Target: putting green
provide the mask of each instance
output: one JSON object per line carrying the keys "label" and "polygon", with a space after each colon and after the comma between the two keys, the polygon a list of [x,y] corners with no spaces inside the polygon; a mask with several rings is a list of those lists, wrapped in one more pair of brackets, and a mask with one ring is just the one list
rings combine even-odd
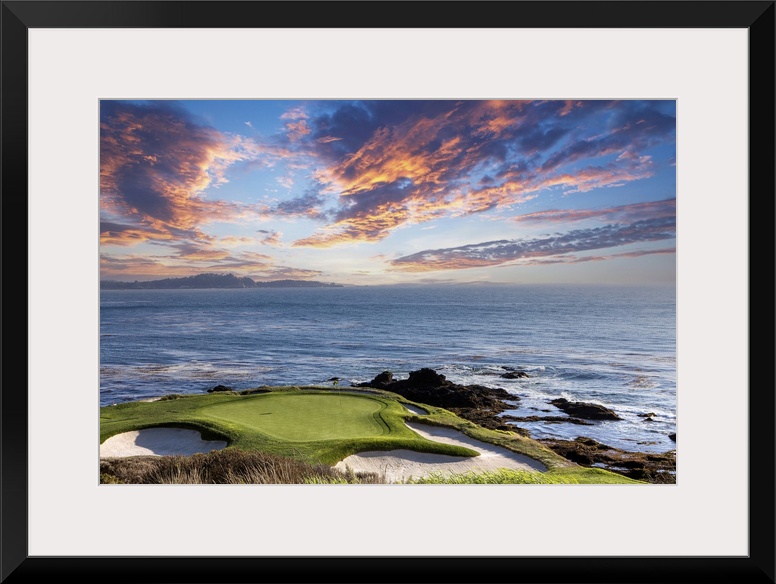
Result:
{"label": "putting green", "polygon": [[203,408],[202,413],[206,416],[240,424],[279,439],[296,442],[373,437],[390,433],[390,429],[380,414],[387,404],[367,396],[347,395],[291,394],[278,393],[261,395],[249,399],[215,405]]}

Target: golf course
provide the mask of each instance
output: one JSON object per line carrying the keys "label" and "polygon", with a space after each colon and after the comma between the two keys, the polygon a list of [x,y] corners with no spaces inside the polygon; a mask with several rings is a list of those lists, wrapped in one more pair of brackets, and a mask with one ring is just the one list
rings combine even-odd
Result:
{"label": "golf course", "polygon": [[[157,400],[129,402],[100,408],[101,482],[130,482],[117,470],[124,464],[171,464],[180,472],[181,465],[212,467],[214,459],[244,462],[250,459],[255,466],[260,455],[263,467],[288,461],[309,467],[310,477],[305,476],[298,482],[449,482],[637,483],[630,479],[604,470],[577,466],[535,441],[511,432],[483,428],[442,408],[412,402],[396,394],[378,389],[350,390],[313,386],[309,387],[275,387],[237,392],[228,391],[198,395],[169,395]],[[123,439],[141,445],[143,432],[150,430],[193,434],[203,447],[192,456],[153,456],[153,448],[116,454],[115,443]],[[359,477],[349,466],[380,456],[388,456],[395,467],[414,459],[415,468],[430,468],[412,480],[387,480],[371,467]],[[432,462],[455,468],[457,463],[475,460],[491,457],[489,470],[479,473],[432,472]],[[514,463],[510,469],[497,468],[500,452],[529,464]],[[201,482],[272,482],[233,478],[203,480],[199,473]]]}

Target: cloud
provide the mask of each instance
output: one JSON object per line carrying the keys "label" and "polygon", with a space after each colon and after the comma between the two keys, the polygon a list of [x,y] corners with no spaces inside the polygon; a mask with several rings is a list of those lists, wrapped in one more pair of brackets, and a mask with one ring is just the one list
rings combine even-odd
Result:
{"label": "cloud", "polygon": [[278,267],[271,270],[267,271],[254,279],[265,281],[280,279],[292,279],[307,280],[321,277],[324,273],[318,270],[304,269],[289,267]]}
{"label": "cloud", "polygon": [[676,213],[676,200],[672,198],[658,201],[632,204],[601,209],[584,209],[550,210],[515,216],[513,220],[518,222],[535,223],[567,223],[593,219],[606,222],[617,221],[617,222],[634,221],[641,219],[664,217],[674,217]]}
{"label": "cloud", "polygon": [[280,117],[281,119],[288,120],[285,125],[288,139],[294,142],[298,141],[305,136],[311,133],[311,130],[307,124],[308,115],[300,108],[295,108],[283,113]]}
{"label": "cloud", "polygon": [[283,245],[281,239],[283,233],[276,231],[261,230],[262,233],[266,234],[260,241],[261,244],[276,247],[280,247]]}
{"label": "cloud", "polygon": [[181,277],[199,274],[203,270],[190,264],[177,263],[174,259],[168,257],[133,255],[116,256],[108,254],[100,254],[100,279],[123,278],[129,276],[142,279],[172,277]]}
{"label": "cloud", "polygon": [[281,114],[280,118],[286,120],[293,120],[306,119],[309,117],[302,108],[298,107],[287,111]]}
{"label": "cloud", "polygon": [[570,255],[551,258],[533,258],[519,262],[521,266],[532,265],[561,264],[566,264],[581,263],[593,261],[603,261],[620,258],[629,258],[642,257],[648,255],[668,255],[677,253],[675,247],[652,250],[641,250],[614,254],[590,256],[576,256]]}
{"label": "cloud", "polygon": [[[278,222],[299,218],[317,221],[319,228],[286,244],[298,247],[326,247],[378,242],[411,225],[474,214],[514,215],[524,203],[550,193],[583,195],[596,189],[614,188],[650,177],[671,154],[675,129],[674,102],[579,100],[568,101],[380,100],[357,102],[324,102],[290,110],[281,115],[277,134],[265,139],[220,132],[169,101],[127,102],[110,100],[101,102],[101,245],[127,247],[146,242],[162,245],[171,255],[154,257],[147,271],[165,264],[172,270],[186,262],[194,265],[272,274],[271,270],[295,268],[275,265],[274,260],[234,253],[246,245],[282,246],[281,233],[270,229],[259,238],[217,237],[207,232],[207,224],[243,222],[253,218]],[[571,261],[573,251],[598,249],[630,238],[647,237],[650,221],[675,218],[675,200],[582,211],[553,210],[514,216],[513,221],[539,224],[589,220],[601,223],[599,232],[581,229],[549,238],[510,240],[422,252],[392,260],[394,270],[419,271],[534,261]],[[283,199],[251,204],[217,199],[218,188],[242,173],[277,166]],[[263,193],[241,193],[243,200],[257,200]],[[655,145],[666,145],[653,160]]]}
{"label": "cloud", "polygon": [[[566,233],[534,238],[503,240],[492,241],[449,248],[423,251],[395,259],[390,262],[393,270],[409,272],[420,272],[442,270],[453,270],[477,267],[494,266],[522,260],[534,261],[538,258],[546,258],[584,251],[612,248],[637,243],[656,241],[675,238],[675,217],[668,216],[638,221],[628,224],[611,224],[594,228],[572,230]],[[554,258],[561,263],[565,260]]]}
{"label": "cloud", "polygon": [[100,222],[100,245],[130,246],[150,240],[173,240],[173,235],[168,231],[164,231],[156,230],[148,226],[123,224],[105,221]]}
{"label": "cloud", "polygon": [[231,253],[226,250],[216,248],[188,242],[180,242],[171,246],[177,250],[177,259],[189,261],[211,261],[222,260],[231,257]]}
{"label": "cloud", "polygon": [[[261,148],[252,142],[226,136],[212,128],[201,124],[185,111],[170,102],[151,102],[139,104],[114,101],[102,101],[100,111],[100,187],[102,212],[123,217],[134,225],[136,240],[168,240],[174,237],[204,238],[200,226],[207,222],[232,220],[263,212],[260,207],[219,200],[208,200],[202,195],[206,189],[226,182],[225,170],[237,161],[252,159],[261,155]],[[132,242],[110,234],[101,240],[103,244],[127,244]]]}
{"label": "cloud", "polygon": [[311,131],[307,124],[306,120],[298,120],[300,121],[290,122],[286,123],[287,135],[292,142],[300,140],[303,137],[311,133]]}
{"label": "cloud", "polygon": [[100,279],[123,278],[132,277],[141,279],[190,276],[205,272],[226,273],[234,273],[241,276],[247,276],[257,280],[292,279],[311,279],[324,275],[321,271],[276,264],[276,259],[264,254],[247,251],[234,255],[198,247],[188,244],[181,244],[176,247],[178,253],[174,255],[154,256],[131,254],[119,256],[103,253],[100,257]]}
{"label": "cloud", "polygon": [[325,199],[314,189],[309,189],[302,195],[279,203],[267,211],[272,215],[288,217],[306,217],[312,219],[321,219],[325,217],[322,208]]}
{"label": "cloud", "polygon": [[329,247],[349,243],[378,241],[404,225],[424,222],[438,217],[487,212],[522,204],[548,189],[560,189],[566,194],[588,192],[597,188],[615,187],[652,176],[655,166],[650,156],[639,151],[673,139],[674,117],[662,112],[671,108],[650,102],[556,101],[385,101],[344,103],[333,112],[308,119],[315,153],[329,164],[318,170],[316,177],[324,186],[324,191],[338,195],[338,208],[331,223],[312,235],[293,242],[295,246]]}
{"label": "cloud", "polygon": [[636,156],[635,152],[650,147],[673,135],[675,131],[675,117],[664,113],[659,107],[659,102],[624,101],[616,103],[618,107],[610,109],[611,114],[607,117],[605,131],[593,136],[586,136],[580,133],[578,139],[574,140],[548,158],[541,167],[545,172],[584,158],[599,157],[617,153],[627,156]]}
{"label": "cloud", "polygon": [[228,247],[236,247],[240,246],[249,245],[257,242],[257,239],[253,237],[237,236],[225,236],[219,238],[218,241],[219,243]]}
{"label": "cloud", "polygon": [[288,189],[292,188],[294,184],[294,180],[290,177],[286,176],[282,177],[278,177],[276,178],[276,182],[282,186]]}

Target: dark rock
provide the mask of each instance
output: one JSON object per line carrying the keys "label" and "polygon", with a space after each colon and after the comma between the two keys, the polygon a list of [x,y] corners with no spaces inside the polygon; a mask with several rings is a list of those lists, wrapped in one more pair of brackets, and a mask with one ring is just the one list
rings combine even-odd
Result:
{"label": "dark rock", "polygon": [[629,452],[606,445],[587,437],[580,437],[575,440],[547,439],[539,439],[540,442],[565,458],[583,466],[593,466],[615,472],[634,479],[654,483],[676,483],[675,473],[676,467],[675,452],[671,451],[662,454],[654,453]]}
{"label": "dark rock", "polygon": [[656,416],[657,414],[656,414],[652,412],[648,413],[638,414],[639,417],[646,418],[651,418]]}
{"label": "dark rock", "polygon": [[377,375],[372,381],[355,384],[351,386],[358,387],[368,387],[382,389],[386,389],[393,381],[393,376],[392,372],[388,371],[384,371]]}
{"label": "dark rock", "polygon": [[374,383],[379,384],[385,384],[393,382],[393,376],[392,372],[388,371],[384,371],[376,376],[373,381]]}
{"label": "dark rock", "polygon": [[208,393],[233,391],[233,389],[229,387],[222,385],[218,385],[213,388],[207,390]]}
{"label": "dark rock", "polygon": [[582,452],[574,451],[570,451],[566,456],[567,459],[578,464],[586,466],[590,466],[594,463],[594,459],[586,453]]}
{"label": "dark rock", "polygon": [[416,371],[410,372],[407,382],[408,387],[414,388],[425,387],[438,387],[449,383],[444,375],[436,373],[433,369],[427,368],[423,368]]}
{"label": "dark rock", "polygon": [[578,443],[585,446],[597,449],[608,449],[609,447],[591,438],[585,437],[580,437],[576,439]]}
{"label": "dark rock", "polygon": [[568,414],[575,417],[592,420],[620,420],[621,418],[613,411],[603,406],[597,404],[581,402],[570,402],[562,397],[549,402]]}
{"label": "dark rock", "polygon": [[500,375],[501,378],[508,379],[512,379],[527,378],[530,376],[523,371],[510,371]]}
{"label": "dark rock", "polygon": [[[390,391],[418,403],[422,403],[447,409],[463,418],[489,429],[495,429],[504,425],[504,421],[498,418],[497,415],[514,407],[513,403],[520,399],[501,388],[490,388],[479,385],[459,385],[447,380],[445,376],[429,368],[424,368],[410,373],[408,379],[394,380],[392,374],[386,371],[377,376],[371,382],[355,384],[359,387],[371,387]],[[509,428],[512,432],[519,429]]]}
{"label": "dark rock", "polygon": [[644,468],[644,465],[643,461],[637,460],[625,460],[620,463],[620,465],[625,468],[630,469]]}
{"label": "dark rock", "polygon": [[673,434],[669,434],[668,436],[672,441],[676,442],[676,433],[671,433]]}
{"label": "dark rock", "polygon": [[581,419],[572,417],[550,416],[532,416],[518,417],[510,415],[503,415],[502,418],[517,422],[535,422],[558,423],[570,423],[580,425],[592,426],[592,423]]}

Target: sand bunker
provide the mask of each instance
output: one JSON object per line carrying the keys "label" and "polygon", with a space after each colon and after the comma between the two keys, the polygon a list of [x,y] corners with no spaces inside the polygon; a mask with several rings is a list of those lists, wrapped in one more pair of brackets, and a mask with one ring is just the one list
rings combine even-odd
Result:
{"label": "sand bunker", "polygon": [[226,441],[208,441],[201,438],[200,432],[194,430],[177,428],[149,428],[141,430],[126,432],[109,438],[100,445],[100,458],[123,457],[143,455],[182,455],[186,456],[198,453],[204,453],[225,448],[227,445]]}
{"label": "sand bunker", "polygon": [[409,411],[416,415],[427,415],[428,411],[412,405],[404,403],[402,405]]}
{"label": "sand bunker", "polygon": [[498,446],[473,439],[455,429],[435,426],[407,423],[409,428],[430,440],[465,446],[481,453],[476,457],[462,457],[416,452],[407,450],[377,451],[364,452],[349,456],[336,464],[335,468],[343,471],[349,468],[356,472],[372,472],[384,474],[386,480],[393,483],[402,482],[408,479],[425,477],[437,472],[448,473],[458,473],[492,471],[502,468],[543,472],[548,469],[540,462]]}

